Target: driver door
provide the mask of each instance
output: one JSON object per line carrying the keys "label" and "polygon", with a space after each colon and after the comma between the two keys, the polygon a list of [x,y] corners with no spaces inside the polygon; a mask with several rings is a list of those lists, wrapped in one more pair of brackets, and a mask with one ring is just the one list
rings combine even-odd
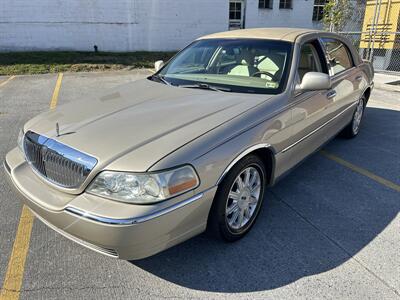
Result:
{"label": "driver door", "polygon": [[[325,134],[324,126],[328,121],[330,117],[329,112],[329,107],[333,104],[334,93],[330,90],[321,90],[317,91],[303,91],[294,95],[292,112],[293,130],[293,144],[282,151],[287,153],[290,161],[288,165],[293,166],[313,152],[325,142],[330,137]],[[305,74],[309,72],[320,72],[328,74],[328,68],[322,47],[318,39],[314,39],[304,43],[301,47],[297,70],[297,82],[300,83]]]}

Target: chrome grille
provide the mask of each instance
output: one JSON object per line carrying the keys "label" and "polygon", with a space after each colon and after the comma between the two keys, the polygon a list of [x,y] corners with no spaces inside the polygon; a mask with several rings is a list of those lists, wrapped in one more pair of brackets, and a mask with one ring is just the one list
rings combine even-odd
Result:
{"label": "chrome grille", "polygon": [[90,172],[97,163],[96,159],[90,156],[56,141],[33,132],[26,132],[24,139],[24,150],[27,161],[31,164],[32,168],[51,182],[66,188],[78,188],[84,181]]}

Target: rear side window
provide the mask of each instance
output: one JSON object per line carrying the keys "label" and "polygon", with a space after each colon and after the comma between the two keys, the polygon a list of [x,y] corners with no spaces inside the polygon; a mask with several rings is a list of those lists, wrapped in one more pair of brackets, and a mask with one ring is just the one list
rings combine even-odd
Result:
{"label": "rear side window", "polygon": [[330,39],[324,38],[323,41],[326,50],[330,65],[334,75],[335,75],[353,67],[353,62],[349,50],[345,44],[338,40],[334,39]]}

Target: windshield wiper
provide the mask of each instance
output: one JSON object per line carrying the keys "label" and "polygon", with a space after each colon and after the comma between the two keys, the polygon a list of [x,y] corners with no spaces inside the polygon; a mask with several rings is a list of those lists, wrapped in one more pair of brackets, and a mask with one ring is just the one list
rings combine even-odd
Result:
{"label": "windshield wiper", "polygon": [[221,92],[229,92],[232,90],[228,88],[227,88],[211,86],[207,84],[203,83],[197,83],[199,84],[185,85],[178,85],[178,87],[185,88],[193,88],[204,89],[216,91]]}
{"label": "windshield wiper", "polygon": [[158,74],[154,74],[153,76],[152,74],[150,78],[153,80],[155,79],[159,82],[161,82],[167,85],[171,85],[171,83],[166,80],[165,79],[163,75]]}

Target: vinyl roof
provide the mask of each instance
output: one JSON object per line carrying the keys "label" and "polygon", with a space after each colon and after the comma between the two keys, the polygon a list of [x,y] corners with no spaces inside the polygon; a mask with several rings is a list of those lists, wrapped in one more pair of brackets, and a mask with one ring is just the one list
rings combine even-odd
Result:
{"label": "vinyl roof", "polygon": [[299,28],[252,28],[254,29],[249,29],[235,30],[217,33],[212,34],[201,37],[198,39],[206,39],[229,38],[244,38],[265,39],[280,40],[293,42],[300,35],[307,33],[319,32],[321,31],[311,29]]}

